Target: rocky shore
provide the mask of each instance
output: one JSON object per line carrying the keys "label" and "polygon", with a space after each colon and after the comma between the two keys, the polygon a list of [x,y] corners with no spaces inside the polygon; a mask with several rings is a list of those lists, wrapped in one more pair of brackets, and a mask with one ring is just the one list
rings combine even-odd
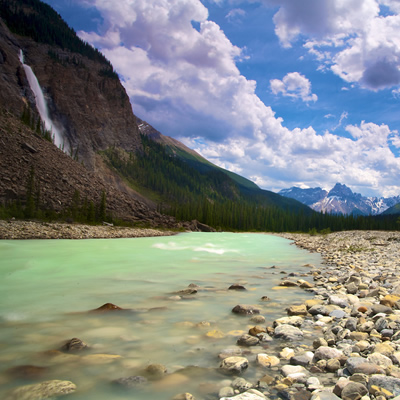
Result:
{"label": "rocky shore", "polygon": [[[400,282],[399,278],[400,258],[400,232],[362,232],[340,232],[327,235],[315,236],[296,234],[281,234],[286,238],[293,240],[297,246],[322,255],[324,262],[322,267],[310,270],[311,281],[298,280],[293,276],[283,277],[281,285],[288,287],[298,285],[315,294],[314,298],[301,304],[295,304],[287,309],[288,316],[274,321],[273,326],[255,326],[238,340],[240,351],[223,359],[219,368],[239,375],[249,368],[264,366],[267,373],[256,382],[251,382],[239,377],[233,380],[230,385],[220,390],[220,400],[258,400],[272,398],[299,400],[384,400],[393,398],[400,399]],[[242,312],[252,314],[254,310],[244,308]],[[281,341],[281,351],[276,345],[276,341]],[[246,356],[246,347],[251,350]],[[257,349],[261,345],[267,350]]]}
{"label": "rocky shore", "polygon": [[143,237],[166,236],[174,235],[176,232],[166,230],[145,228],[133,228],[113,226],[97,226],[75,224],[38,222],[13,220],[0,220],[0,239],[84,239],[107,238],[132,238]]}

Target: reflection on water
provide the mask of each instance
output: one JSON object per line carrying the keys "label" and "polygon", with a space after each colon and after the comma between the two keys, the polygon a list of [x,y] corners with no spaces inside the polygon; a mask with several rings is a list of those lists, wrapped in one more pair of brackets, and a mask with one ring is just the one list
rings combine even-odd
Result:
{"label": "reflection on water", "polygon": [[[238,337],[254,325],[248,317],[239,317],[230,312],[236,304],[251,304],[260,306],[269,326],[276,317],[282,316],[287,305],[298,303],[311,295],[299,289],[273,290],[285,273],[303,272],[301,266],[307,263],[319,265],[320,257],[297,248],[282,238],[263,234],[192,233],[168,237],[100,240],[0,241],[0,327],[1,331],[0,354],[0,394],[17,386],[53,379],[70,380],[76,384],[79,390],[70,397],[76,399],[168,399],[179,393],[189,392],[202,399],[218,391],[226,377],[218,373],[218,354],[222,349],[234,346]],[[139,389],[123,390],[110,383],[115,379],[144,374],[144,368],[153,363],[165,365],[169,373],[162,379],[154,380]],[[65,341],[77,337],[89,345],[89,350],[75,354],[58,351]],[[91,313],[87,312],[109,302],[129,310],[117,313]],[[250,380],[264,373],[254,365],[243,375]],[[179,297],[177,292],[188,287],[195,283],[198,293]],[[232,283],[240,283],[246,287],[246,291],[227,290]],[[12,368],[25,365],[43,368],[30,369],[30,374]],[[262,295],[271,298],[271,302],[261,302]],[[266,352],[262,347],[257,346],[252,352]]]}

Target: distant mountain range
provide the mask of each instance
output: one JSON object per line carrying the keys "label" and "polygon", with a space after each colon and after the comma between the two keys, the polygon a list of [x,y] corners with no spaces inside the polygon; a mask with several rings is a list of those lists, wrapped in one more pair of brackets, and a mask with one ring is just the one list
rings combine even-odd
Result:
{"label": "distant mountain range", "polygon": [[303,189],[298,187],[294,187],[287,189],[282,189],[279,194],[299,201],[315,210],[335,214],[371,215],[388,214],[395,214],[399,213],[399,207],[395,206],[400,203],[400,196],[386,198],[382,197],[365,197],[357,193],[353,193],[350,188],[343,184],[338,183],[329,191],[325,190],[319,187],[315,188]]}

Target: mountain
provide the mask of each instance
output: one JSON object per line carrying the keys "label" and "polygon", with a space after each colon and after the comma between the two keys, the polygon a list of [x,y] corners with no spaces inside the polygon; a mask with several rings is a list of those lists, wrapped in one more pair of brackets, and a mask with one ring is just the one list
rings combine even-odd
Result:
{"label": "mountain", "polygon": [[262,189],[247,179],[214,165],[181,143],[160,133],[133,114],[129,99],[110,62],[98,51],[80,39],[51,7],[38,0],[0,0],[0,152],[0,217],[14,216],[29,218],[62,218],[91,222],[104,220],[123,221],[161,226],[199,228],[199,224],[179,222],[196,219],[226,229],[241,229],[278,230],[301,229],[295,215],[312,216],[312,211],[301,203]]}
{"label": "mountain", "polygon": [[293,187],[289,189],[284,189],[279,192],[281,195],[295,199],[309,206],[316,211],[319,211],[336,214],[355,215],[377,215],[381,214],[400,201],[400,196],[387,198],[379,197],[365,197],[360,194],[353,193],[351,189],[345,185],[337,183],[329,192],[320,188],[308,189],[302,189],[297,187]]}
{"label": "mountain", "polygon": [[393,206],[389,208],[382,213],[382,215],[399,215],[400,213],[400,203],[398,203]]}
{"label": "mountain", "polygon": [[255,190],[260,190],[260,188],[253,182],[237,174],[219,167],[218,167],[207,160],[195,151],[189,148],[182,143],[175,139],[162,134],[146,122],[138,119],[139,128],[140,132],[148,137],[152,140],[165,146],[168,152],[175,157],[178,157],[183,160],[189,165],[202,172],[217,171],[222,171],[235,181],[235,182],[244,187]]}
{"label": "mountain", "polygon": [[282,196],[295,199],[311,207],[313,204],[318,202],[325,198],[328,193],[327,191],[320,188],[319,187],[315,188],[311,188],[303,189],[297,187],[293,187],[289,189],[283,189],[278,193]]}

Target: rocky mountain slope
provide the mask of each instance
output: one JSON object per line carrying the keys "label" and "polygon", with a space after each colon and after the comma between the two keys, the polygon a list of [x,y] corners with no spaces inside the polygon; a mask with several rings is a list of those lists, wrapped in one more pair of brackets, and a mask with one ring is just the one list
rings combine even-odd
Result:
{"label": "rocky mountain slope", "polygon": [[[3,145],[0,162],[0,207],[15,201],[25,207],[32,195],[28,182],[31,171],[35,171],[37,191],[35,205],[58,212],[72,207],[75,192],[79,192],[80,198],[100,205],[104,193],[107,199],[107,210],[113,217],[130,221],[140,221],[150,225],[182,226],[172,218],[163,216],[155,210],[162,203],[163,212],[180,209],[185,201],[202,207],[201,212],[191,213],[189,218],[174,214],[179,218],[195,219],[199,215],[210,215],[210,209],[226,208],[227,201],[235,208],[236,218],[240,223],[253,209],[268,215],[267,209],[275,207],[285,213],[302,211],[306,216],[313,212],[300,203],[260,189],[253,182],[215,166],[176,140],[164,136],[134,115],[127,95],[109,61],[98,51],[80,40],[52,8],[38,0],[1,0],[0,5],[0,110],[2,122],[0,134]],[[51,127],[60,132],[65,153],[43,138],[47,133],[40,128],[38,91],[33,90],[28,66],[39,83],[39,89],[47,104]],[[162,158],[149,165],[149,155],[144,151],[144,135],[164,146],[167,153],[157,150]],[[150,168],[141,172],[141,178],[151,176],[153,183],[145,179],[138,181],[136,166],[140,160]],[[167,177],[162,170],[155,170],[154,165],[159,167],[170,166]],[[196,223],[193,229],[209,229]],[[147,144],[147,152],[153,148]],[[174,170],[182,176],[174,176]],[[172,161],[179,158],[180,164]]]}
{"label": "rocky mountain slope", "polygon": [[[115,218],[152,225],[177,227],[181,225],[172,218],[156,213],[156,205],[135,191],[107,167],[99,152],[115,145],[129,152],[141,151],[141,142],[138,126],[127,95],[119,80],[112,74],[103,74],[111,66],[100,57],[100,61],[64,48],[36,42],[32,38],[12,33],[4,20],[0,18],[0,161],[0,202],[5,205],[17,200],[24,202],[29,174],[33,167],[40,189],[40,204],[45,208],[58,212],[70,204],[75,190],[79,191],[81,198],[97,203],[103,191],[106,195],[108,212]],[[24,53],[25,63],[32,68],[42,87],[52,120],[62,132],[70,150],[67,155],[21,122],[21,116],[27,108],[35,125],[39,118],[35,96],[32,91],[20,59],[20,50]],[[45,10],[58,21],[59,17],[48,5],[38,2],[32,3],[46,6]],[[7,1],[2,3],[3,8]]]}
{"label": "rocky mountain slope", "polygon": [[303,189],[296,187],[281,190],[279,194],[283,196],[295,199],[309,206],[316,211],[320,211],[329,213],[338,214],[371,215],[379,215],[391,207],[400,202],[400,196],[387,198],[381,197],[365,197],[357,193],[353,193],[351,189],[345,185],[338,183],[329,191],[324,190],[318,187],[317,188]]}

